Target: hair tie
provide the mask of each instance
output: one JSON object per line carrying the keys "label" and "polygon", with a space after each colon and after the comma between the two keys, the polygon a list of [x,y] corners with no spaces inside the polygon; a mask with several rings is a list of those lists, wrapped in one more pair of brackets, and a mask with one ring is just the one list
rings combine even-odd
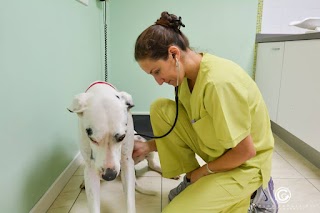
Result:
{"label": "hair tie", "polygon": [[186,26],[182,23],[181,19],[182,20],[181,16],[180,15],[178,20],[174,20],[177,24],[178,26],[176,27],[180,30],[181,25],[183,27],[184,27]]}

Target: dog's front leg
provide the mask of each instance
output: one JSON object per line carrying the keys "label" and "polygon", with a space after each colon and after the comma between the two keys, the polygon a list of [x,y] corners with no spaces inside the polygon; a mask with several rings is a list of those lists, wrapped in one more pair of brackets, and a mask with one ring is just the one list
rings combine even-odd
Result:
{"label": "dog's front leg", "polygon": [[162,174],[162,172],[160,164],[157,160],[156,162],[155,156],[155,152],[150,152],[146,158],[148,163],[148,167],[153,170],[161,174]]}
{"label": "dog's front leg", "polygon": [[125,157],[125,158],[121,160],[121,176],[123,188],[124,191],[126,196],[127,206],[127,213],[134,213],[136,212],[135,203],[135,183],[136,179],[135,177],[134,162],[131,156],[129,157]]}
{"label": "dog's front leg", "polygon": [[94,169],[88,166],[85,166],[84,173],[85,187],[88,204],[90,213],[100,213],[100,179],[98,175],[96,173]]}

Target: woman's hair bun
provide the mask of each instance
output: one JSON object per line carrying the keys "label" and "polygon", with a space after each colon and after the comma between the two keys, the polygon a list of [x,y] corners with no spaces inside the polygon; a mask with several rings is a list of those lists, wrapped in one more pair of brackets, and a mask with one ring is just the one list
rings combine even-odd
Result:
{"label": "woman's hair bun", "polygon": [[161,13],[161,17],[155,22],[156,25],[160,25],[166,27],[166,28],[170,28],[179,33],[180,33],[180,26],[185,27],[181,20],[182,18],[179,16],[178,18],[177,16],[173,14],[169,14],[169,13],[165,11]]}

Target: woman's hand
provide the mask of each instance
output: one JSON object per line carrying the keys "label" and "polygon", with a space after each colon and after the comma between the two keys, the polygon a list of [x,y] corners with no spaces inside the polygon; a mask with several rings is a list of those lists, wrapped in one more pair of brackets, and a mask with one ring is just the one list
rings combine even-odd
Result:
{"label": "woman's hand", "polygon": [[154,140],[149,141],[145,142],[140,141],[136,140],[135,139],[134,144],[133,152],[132,156],[135,163],[135,164],[145,159],[148,154],[153,151],[156,151],[156,145]]}
{"label": "woman's hand", "polygon": [[207,175],[208,174],[204,166],[203,167],[199,167],[199,168],[192,171],[190,180],[192,184],[193,183],[196,182],[198,180],[202,177]]}

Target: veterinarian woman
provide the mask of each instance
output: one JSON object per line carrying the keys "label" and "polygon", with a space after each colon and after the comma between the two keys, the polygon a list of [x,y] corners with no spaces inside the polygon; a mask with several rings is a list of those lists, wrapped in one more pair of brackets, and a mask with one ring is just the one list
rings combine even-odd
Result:
{"label": "veterinarian woman", "polygon": [[[190,49],[187,37],[180,30],[180,26],[184,27],[181,18],[167,12],[163,12],[158,20],[140,34],[136,41],[135,48],[135,58],[142,69],[148,74],[153,76],[159,85],[165,83],[175,86],[179,86],[179,116],[175,127],[169,135],[160,139],[152,140],[147,143],[136,141],[134,149],[133,158],[137,160],[152,151],[158,151],[164,177],[171,178],[181,174],[186,173],[182,183],[170,191],[169,196],[170,202],[162,212],[170,213],[237,212],[241,213],[250,212],[277,212],[277,204],[273,194],[273,182],[270,176],[272,156],[274,141],[270,126],[268,111],[257,86],[250,76],[235,63],[208,53],[198,53]],[[167,99],[160,99],[151,104],[150,115],[153,130],[155,135],[161,135],[167,132],[173,124],[176,111],[174,101]],[[200,167],[194,155],[199,155],[207,164]]]}

